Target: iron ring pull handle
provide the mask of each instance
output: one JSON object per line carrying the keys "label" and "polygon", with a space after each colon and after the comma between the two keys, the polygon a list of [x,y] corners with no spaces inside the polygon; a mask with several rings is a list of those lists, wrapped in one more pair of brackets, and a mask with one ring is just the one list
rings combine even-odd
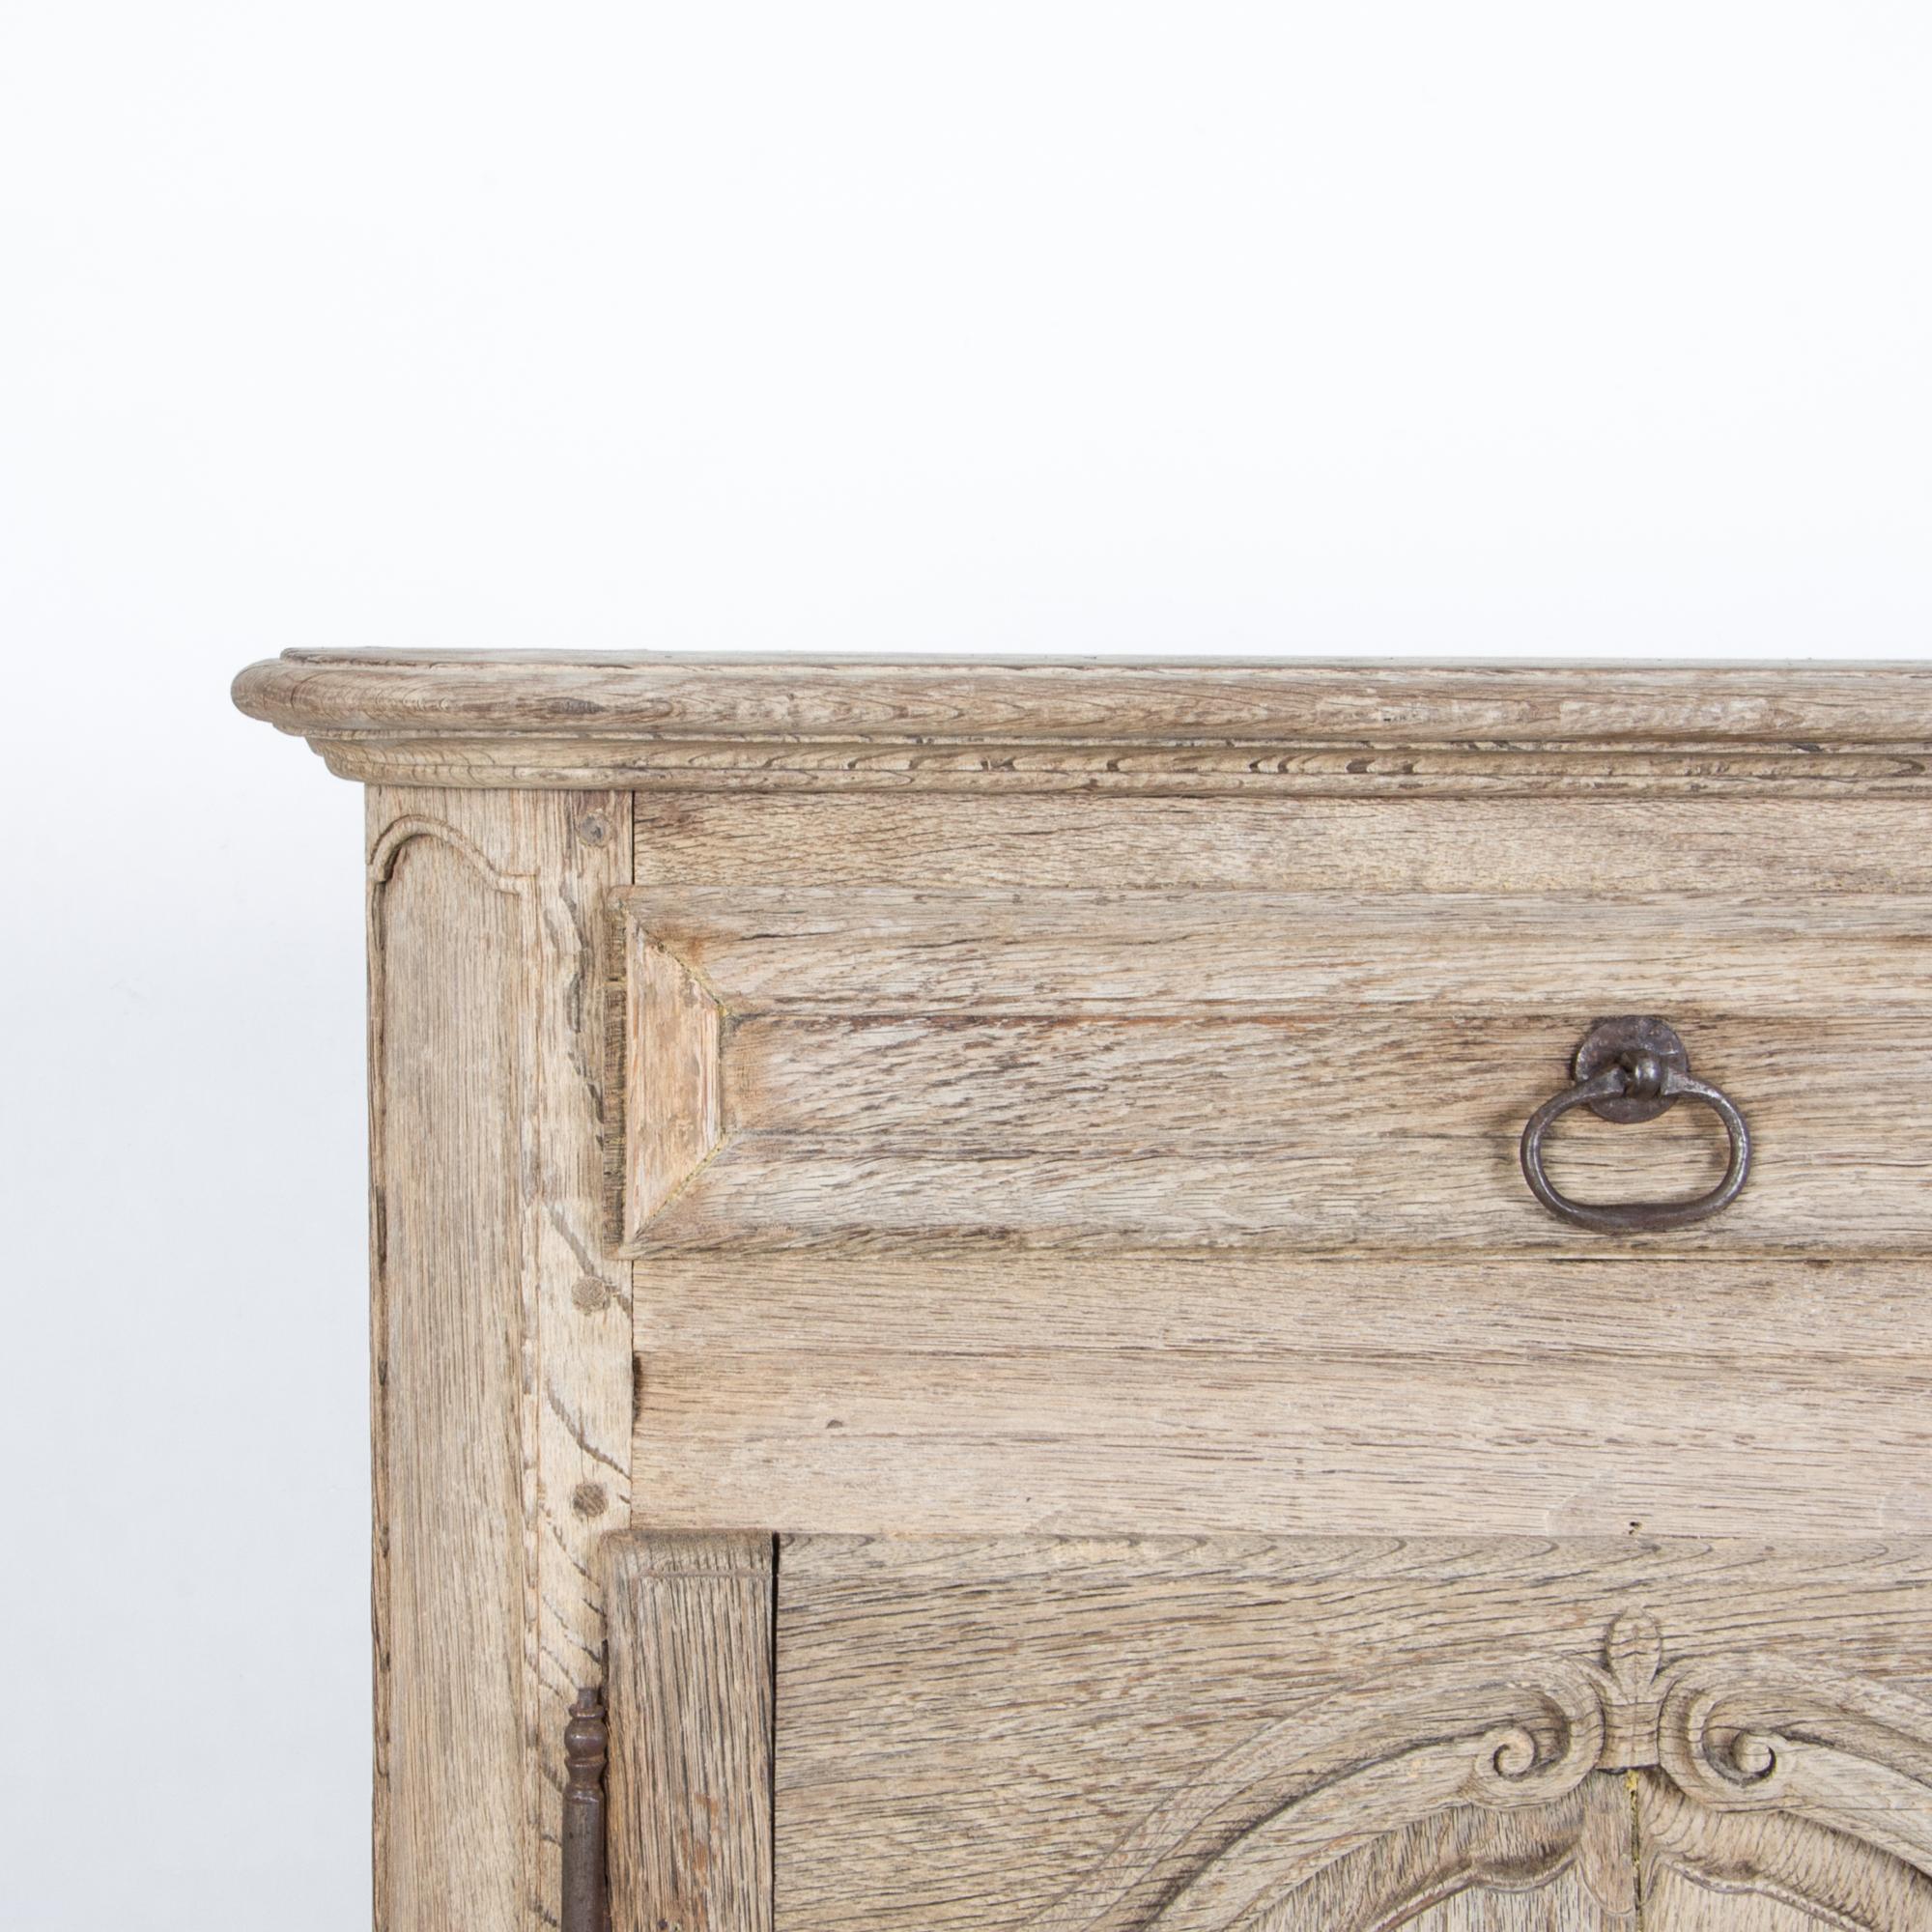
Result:
{"label": "iron ring pull handle", "polygon": [[[1551,1212],[1575,1225],[1604,1233],[1644,1233],[1689,1226],[1716,1214],[1734,1201],[1747,1182],[1751,1155],[1750,1129],[1737,1106],[1719,1089],[1691,1076],[1682,1039],[1661,1020],[1640,1015],[1597,1022],[1578,1048],[1575,1061],[1576,1084],[1540,1106],[1527,1122],[1520,1144],[1522,1172],[1533,1194]],[[1711,1107],[1724,1124],[1729,1138],[1729,1162],[1723,1179],[1707,1194],[1686,1201],[1589,1204],[1571,1200],[1550,1183],[1544,1166],[1542,1142],[1553,1122],[1576,1107],[1587,1105],[1602,1118],[1621,1123],[1648,1121],[1668,1110],[1680,1098],[1695,1099]]]}

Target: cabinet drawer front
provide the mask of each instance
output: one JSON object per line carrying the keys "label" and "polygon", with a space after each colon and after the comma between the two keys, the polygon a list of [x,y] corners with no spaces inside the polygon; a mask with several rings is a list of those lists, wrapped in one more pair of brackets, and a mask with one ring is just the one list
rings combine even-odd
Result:
{"label": "cabinet drawer front", "polygon": [[[1524,1120],[1569,1081],[1569,1058],[1597,1016],[1654,1010],[1682,1033],[1697,1073],[1729,1091],[1749,1119],[1760,1155],[1745,1197],[1715,1221],[1644,1238],[1651,1249],[1713,1254],[1932,1252],[1932,978],[1924,971],[1932,904],[1847,894],[1797,910],[1730,898],[1447,895],[1125,892],[942,892],[718,889],[630,897],[633,1075],[629,1232],[633,1253],[865,1242],[1000,1242],[1025,1247],[1601,1251],[1602,1241],[1536,1206],[1516,1164]],[[1709,1113],[1688,1105],[1639,1130],[1566,1120],[1551,1151],[1565,1192],[1586,1201],[1690,1196],[1723,1173],[1725,1138]]]}
{"label": "cabinet drawer front", "polygon": [[[656,1523],[897,1533],[1241,1530],[1822,1535],[1932,1530],[1932,889],[1917,806],[1864,799],[1762,807],[1735,800],[1310,802],[640,798],[636,885],[619,899],[626,1067],[622,1221],[635,1267],[636,1495]],[[1571,1081],[1571,1056],[1597,1018],[1634,1011],[1662,1015],[1749,1122],[1756,1153],[1743,1195],[1699,1225],[1627,1236],[1569,1225],[1533,1199],[1518,1160],[1524,1122]],[[1548,1142],[1553,1184],[1585,1203],[1692,1198],[1723,1174],[1728,1143],[1710,1110],[1686,1103],[1640,1126],[1569,1113]]]}
{"label": "cabinet drawer front", "polygon": [[1640,1540],[845,1539],[738,1537],[636,1536],[611,1549],[615,1932],[689,1924],[755,1932],[1370,1932],[1394,1925],[1756,1932],[1783,1918],[1907,1932],[1932,1918],[1932,1542],[1779,1547]]}

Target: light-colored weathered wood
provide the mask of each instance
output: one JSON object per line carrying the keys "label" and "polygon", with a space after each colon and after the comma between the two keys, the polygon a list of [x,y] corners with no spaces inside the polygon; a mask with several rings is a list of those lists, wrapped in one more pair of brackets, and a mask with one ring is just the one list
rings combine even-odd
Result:
{"label": "light-colored weathered wood", "polygon": [[[1586,1008],[1560,1019],[1431,1011],[1394,1021],[1373,1013],[1237,1021],[750,1019],[732,1026],[706,1088],[724,1087],[726,1133],[682,1169],[674,1206],[654,1173],[655,1142],[643,1142],[633,1238],[642,1250],[784,1247],[834,1242],[996,1242],[1012,1247],[1234,1247],[1420,1253],[1471,1248],[1588,1253],[1602,1240],[1550,1218],[1528,1194],[1518,1163],[1521,1125],[1538,1104],[1569,1084],[1569,1056],[1595,1017]],[[1747,1113],[1757,1148],[1756,1179],[1721,1219],[1629,1243],[1645,1253],[1926,1253],[1932,1241],[1932,1037],[1909,1011],[1851,1019],[1712,1015],[1676,1011],[1702,1075],[1719,1082]],[[1567,1193],[1583,1200],[1686,1198],[1717,1183],[1728,1147],[1715,1114],[1692,1103],[1636,1128],[1572,1115],[1550,1139],[1549,1168]]]}
{"label": "light-colored weathered wood", "polygon": [[1273,1530],[1413,1532],[1831,1535],[1932,1531],[1932,1366],[1923,1265],[1573,1262],[1278,1261],[1236,1256],[863,1255],[840,1251],[832,1266],[812,1255],[660,1257],[638,1266],[636,1494],[653,1520],[694,1528],[754,1520],[781,1529],[920,1532]]}
{"label": "light-colored weathered wood", "polygon": [[1757,896],[1932,892],[1932,845],[1925,839],[1926,808],[1917,801],[1851,795],[1827,801],[1655,797],[1516,799],[1209,799],[1122,797],[1094,802],[1032,796],[765,795],[645,792],[637,799],[636,881],[640,888],[731,887],[949,890],[1081,889],[1441,894],[1568,894],[1588,899],[1678,893]]}
{"label": "light-colored weathered wood", "polygon": [[1303,1882],[1281,1925],[1288,1932],[1638,1932],[1634,1869],[1630,1858],[1630,1806],[1620,1778],[1596,1774],[1557,1804],[1497,1811],[1464,1805],[1446,1808],[1371,1837],[1355,1851],[1344,1851]]}
{"label": "light-colored weathered wood", "polygon": [[512,655],[302,651],[249,668],[235,682],[241,708],[305,736],[341,774],[379,782],[491,786],[1229,792],[1674,789],[1697,792],[1872,789],[1932,794],[1932,673],[1922,667],[1615,666],[1283,663],[720,659],[647,654]]}
{"label": "light-colored weathered wood", "polygon": [[[1932,1926],[1932,1874],[1907,1857],[1893,1856],[1852,1830],[1836,1829],[1778,1810],[1715,1811],[1694,1802],[1660,1771],[1636,1774],[1635,1849],[1641,1862],[1645,1932],[1815,1932],[1819,1924],[1895,1932]],[[1877,1817],[1864,1829],[1885,1834],[1886,1823]]]}
{"label": "light-colored weathered wood", "polygon": [[[1932,900],[1845,893],[1787,902],[1674,895],[1609,903],[1564,895],[764,888],[643,889],[631,895],[633,1042],[675,1041],[649,1092],[634,1090],[630,1239],[636,1251],[973,1238],[1032,1246],[1258,1246],[1421,1252],[1459,1247],[1600,1252],[1601,1236],[1556,1221],[1532,1201],[1516,1165],[1522,1122],[1569,1080],[1569,1058],[1596,1017],[1618,1010],[1666,1012],[1690,1041],[1695,1067],[1744,1106],[1759,1142],[1756,1179],[1723,1217],[1643,1243],[1667,1252],[1923,1252],[1932,1246],[1932,1050],[1926,1046]],[[1583,1200],[1688,1198],[1723,1173],[1724,1143],[1715,1116],[1692,1103],[1639,1130],[1572,1117],[1552,1151],[1562,1186]]]}
{"label": "light-colored weathered wood", "polygon": [[1402,798],[1425,801],[1479,796],[1524,798],[1673,796],[1824,800],[1858,794],[1932,799],[1932,762],[1923,747],[1869,753],[1819,746],[1797,752],[1489,749],[1280,750],[1240,745],[936,744],[926,741],[693,740],[509,736],[394,737],[315,733],[312,744],[336,775],[369,783],[465,788],[605,789],[627,785],[640,791],[849,794],[908,790],[950,796],[984,793],[1180,797]]}
{"label": "light-colored weathered wood", "polygon": [[1743,1888],[1734,1882],[1702,1883],[1671,1867],[1659,1872],[1657,1887],[1647,1898],[1646,1926],[1660,1932],[1818,1932],[1819,1926],[1856,1928],[1856,1932],[1874,1927],[1915,1927],[1925,1922],[1923,1901],[1907,1899],[1906,1903],[1917,1916],[1906,1918],[1849,1918],[1820,1915],[1811,1901],[1795,1905],[1755,1887]]}
{"label": "light-colored weathered wood", "polygon": [[[371,792],[380,1917],[387,1932],[545,1932],[554,1918],[560,1740],[571,1691],[599,1673],[609,1551],[617,1932],[1790,1932],[1798,1924],[1924,1927],[1932,1880],[1931,1051],[1932,668],[831,663],[304,653],[243,673],[237,694]],[[1754,1122],[1758,1167],[1742,1201],[1705,1228],[1631,1242],[1568,1230],[1532,1205],[1516,1167],[1516,1135],[1600,1014],[1662,1012]],[[1566,1122],[1556,1179],[1583,1199],[1692,1193],[1715,1175],[1713,1122],[1688,1105],[1643,1129]]]}
{"label": "light-colored weathered wood", "polygon": [[[746,1016],[708,1056],[723,1070],[724,1108],[738,1134],[827,1149],[868,1131],[882,1144],[930,1158],[1079,1151],[1114,1158],[1168,1152],[1238,1157],[1288,1150],[1348,1153],[1377,1136],[1446,1149],[1458,1142],[1514,1142],[1529,1110],[1568,1081],[1574,1048],[1591,1022],[1587,1006],[1562,1013],[1332,1009],[1244,1017],[952,1018]],[[1827,1001],[1809,1013],[1679,1011],[1699,1070],[1736,1090],[1750,1107],[1753,1130],[1785,1159],[1882,1157],[1932,1144],[1932,1045],[1912,1009],[1834,1011]],[[1622,1130],[1588,1116],[1567,1122],[1551,1145],[1574,1141],[1576,1158],[1648,1179],[1695,1179],[1695,1149],[1721,1149],[1723,1134],[1707,1111],[1683,1104],[1640,1131]],[[639,1001],[647,1015],[661,1009],[649,991]]]}
{"label": "light-colored weathered wood", "polygon": [[446,1911],[450,1921],[498,1932],[520,1927],[534,1846],[526,1808],[525,1701],[513,1689],[522,1670],[526,1574],[520,1435],[521,1267],[518,1261],[514,1096],[525,1080],[517,1009],[527,880],[501,876],[471,847],[426,820],[399,824],[384,807],[372,869],[372,1169],[375,1278],[377,1772],[376,1924],[425,1927]]}
{"label": "light-colored weathered wood", "polygon": [[719,1077],[722,1014],[719,1003],[691,971],[661,947],[640,938],[631,955],[635,977],[625,1085],[627,1144],[634,1150],[636,1208],[640,1217],[656,1215],[691,1179],[718,1147],[721,1135]]}
{"label": "light-colored weathered wood", "polygon": [[[1355,1249],[1372,1228],[1390,1257],[1502,1244],[1515,1252],[1583,1253],[1589,1233],[1547,1216],[1524,1192],[1515,1162],[1516,1133],[1500,1129],[1492,1136],[1398,1134],[1383,1142],[1317,1151],[1239,1147],[1195,1154],[1151,1150],[1131,1155],[1029,1153],[954,1157],[904,1150],[869,1154],[843,1147],[734,1135],[635,1238],[637,1253],[735,1248],[749,1255],[796,1246],[1004,1244],[1015,1252],[1058,1248],[1127,1251],[1172,1247],[1337,1252]],[[1782,1170],[1763,1170],[1726,1220],[1629,1237],[1628,1251],[1648,1254],[1923,1254],[1932,1240],[1927,1159],[1861,1142],[1850,1128],[1835,1127],[1827,1139],[1792,1152]],[[1709,1189],[1723,1173],[1722,1146],[1659,1138],[1625,1154],[1606,1136],[1593,1136],[1585,1155],[1552,1151],[1549,1170],[1568,1194],[1586,1201],[1687,1199]]]}
{"label": "light-colored weathered wood", "polygon": [[1885,895],[1839,895],[1805,903],[1712,894],[1693,897],[1617,891],[1592,902],[1567,895],[1074,891],[942,892],[690,887],[628,895],[638,928],[704,979],[730,1012],[1209,1013],[1229,1009],[1290,1010],[1338,1002],[1585,1011],[1613,995],[1631,1011],[1660,1006],[1753,1012],[1813,1009],[1829,984],[1831,1006],[1866,1007],[1932,999],[1932,904]]}
{"label": "light-colored weathered wood", "polygon": [[1099,742],[1221,738],[1234,741],[1388,744],[1753,742],[1898,744],[1932,741],[1932,674],[1920,664],[1469,663],[1210,658],[1171,660],[799,658],[639,652],[516,652],[297,650],[247,668],[237,680],[237,702],[286,728],[486,730],[503,727],[592,739],[616,732],[735,739],[779,733],[827,737],[977,736]]}
{"label": "light-colored weathered wood", "polygon": [[[778,1896],[783,1932],[855,1932],[867,1927],[1088,1932],[1260,1927],[1285,1932],[1392,1925],[1435,1908],[1438,1926],[1649,1926],[1638,1914],[1635,1777],[1726,1820],[1780,1816],[1857,1839],[1883,1913],[1855,1922],[1898,1932],[1920,1925],[1932,1851],[1932,1542],[1839,1546],[1827,1551],[1724,1543],[1465,1541],[870,1542],[801,1536],[784,1543],[779,1571]],[[1793,1856],[1776,1867],[1793,1896],[1830,1905]],[[1544,1892],[1535,1914],[1499,1903],[1513,1884]],[[1765,1748],[1784,1767],[1769,1780],[1752,1772]]]}
{"label": "light-colored weathered wood", "polygon": [[621,1742],[611,1770],[609,1805],[614,1932],[772,1932],[772,1761],[773,1543],[768,1535],[636,1535],[611,1538],[605,1547],[611,1621],[610,1701],[613,1732]]}
{"label": "light-colored weathered wood", "polygon": [[593,999],[604,896],[629,873],[628,798],[372,792],[370,804],[378,1802],[377,1922],[397,1932],[459,1925],[467,1932],[524,1932],[554,1919],[558,1888],[562,1724],[575,1687],[599,1679],[603,1627],[590,1558],[600,1532],[628,1519],[629,1283],[599,1252],[602,1015]]}

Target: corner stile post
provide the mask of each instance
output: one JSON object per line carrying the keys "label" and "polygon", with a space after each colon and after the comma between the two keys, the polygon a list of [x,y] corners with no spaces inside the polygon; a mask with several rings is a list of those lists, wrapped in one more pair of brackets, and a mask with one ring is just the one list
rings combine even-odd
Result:
{"label": "corner stile post", "polygon": [[629,1516],[632,1346],[628,1270],[605,1238],[605,1034],[601,985],[607,895],[630,880],[629,794],[380,787],[369,788],[376,1707],[375,1900],[377,1932],[541,1932],[557,1924],[567,1788],[566,1727],[579,1688],[602,1677],[604,1602],[594,1581],[596,1544]]}

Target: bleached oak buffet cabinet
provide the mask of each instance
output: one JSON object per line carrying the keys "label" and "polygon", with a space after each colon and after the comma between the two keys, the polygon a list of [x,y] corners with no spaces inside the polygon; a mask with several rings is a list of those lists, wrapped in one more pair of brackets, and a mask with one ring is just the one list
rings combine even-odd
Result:
{"label": "bleached oak buffet cabinet", "polygon": [[1932,1925],[1932,669],[787,661],[298,653],[242,673],[237,697],[368,786],[374,1312],[377,1919],[390,1932],[1769,1932]]}

